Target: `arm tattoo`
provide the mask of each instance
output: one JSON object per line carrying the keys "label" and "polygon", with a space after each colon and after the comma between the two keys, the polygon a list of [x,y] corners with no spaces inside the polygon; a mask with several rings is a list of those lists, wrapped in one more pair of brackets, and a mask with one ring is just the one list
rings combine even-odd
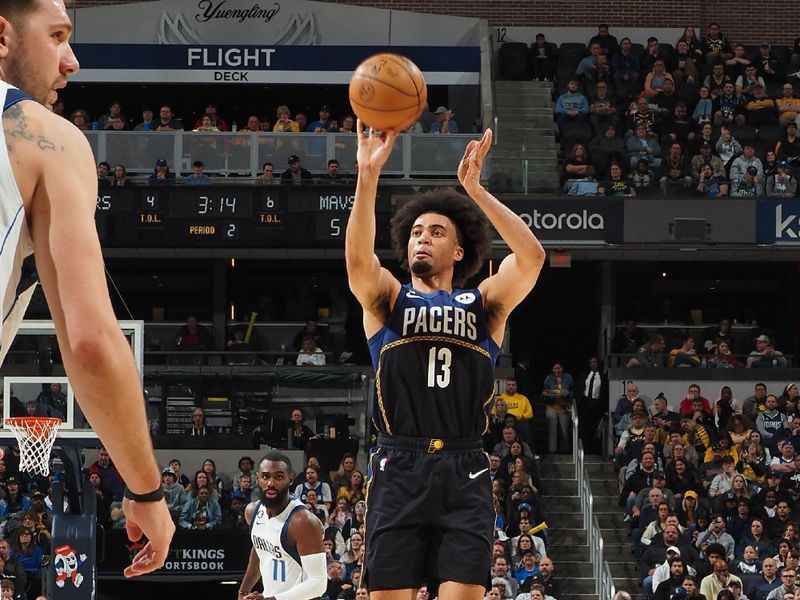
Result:
{"label": "arm tattoo", "polygon": [[38,148],[43,151],[56,151],[56,147],[53,142],[43,135],[30,131],[24,112],[18,104],[16,104],[3,111],[4,131],[7,139],[12,138],[18,140],[22,140],[35,142]]}

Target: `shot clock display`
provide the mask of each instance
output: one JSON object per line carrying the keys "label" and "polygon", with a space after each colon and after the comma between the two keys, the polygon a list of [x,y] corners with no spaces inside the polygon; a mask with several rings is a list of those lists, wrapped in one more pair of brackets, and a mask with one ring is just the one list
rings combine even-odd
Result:
{"label": "shot clock display", "polygon": [[[193,248],[197,247],[276,248],[334,248],[343,246],[345,230],[354,199],[354,188],[349,186],[274,187],[270,186],[232,187],[225,186],[177,187],[171,188],[121,188],[100,191],[97,200],[96,221],[101,243],[109,248]],[[380,190],[377,207],[377,247],[388,247],[389,194]]]}

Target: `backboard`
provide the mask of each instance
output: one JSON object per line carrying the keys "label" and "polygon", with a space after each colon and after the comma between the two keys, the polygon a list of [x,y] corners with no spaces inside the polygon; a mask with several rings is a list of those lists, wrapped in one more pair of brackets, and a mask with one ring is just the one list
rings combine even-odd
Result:
{"label": "backboard", "polygon": [[[70,445],[97,448],[100,444],[97,434],[85,418],[67,376],[54,373],[64,371],[53,364],[51,357],[59,357],[53,321],[37,320],[24,320],[2,368],[2,421],[0,425],[0,446],[14,443],[14,436],[4,425],[5,419],[14,416],[55,416],[63,419],[57,435],[56,445]],[[119,325],[131,347],[142,383],[143,371],[144,324],[140,321],[120,321]]]}

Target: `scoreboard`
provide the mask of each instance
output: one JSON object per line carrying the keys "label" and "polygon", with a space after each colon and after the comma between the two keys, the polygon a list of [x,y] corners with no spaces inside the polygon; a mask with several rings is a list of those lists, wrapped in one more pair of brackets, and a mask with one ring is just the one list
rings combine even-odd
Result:
{"label": "scoreboard", "polygon": [[[99,191],[96,208],[96,222],[101,245],[112,248],[197,248],[220,247],[249,248],[328,248],[343,247],[345,231],[355,195],[354,186],[263,186],[235,187],[211,186],[112,188]],[[376,247],[389,248],[390,193],[380,188],[376,205]]]}

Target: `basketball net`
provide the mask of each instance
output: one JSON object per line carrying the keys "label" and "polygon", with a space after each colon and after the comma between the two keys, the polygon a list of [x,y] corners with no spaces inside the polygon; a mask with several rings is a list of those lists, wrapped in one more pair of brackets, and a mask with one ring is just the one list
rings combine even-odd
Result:
{"label": "basketball net", "polygon": [[45,477],[49,475],[49,459],[58,429],[62,422],[60,418],[48,417],[12,417],[4,420],[4,424],[16,437],[20,451],[20,462],[19,467],[21,471],[37,473]]}

